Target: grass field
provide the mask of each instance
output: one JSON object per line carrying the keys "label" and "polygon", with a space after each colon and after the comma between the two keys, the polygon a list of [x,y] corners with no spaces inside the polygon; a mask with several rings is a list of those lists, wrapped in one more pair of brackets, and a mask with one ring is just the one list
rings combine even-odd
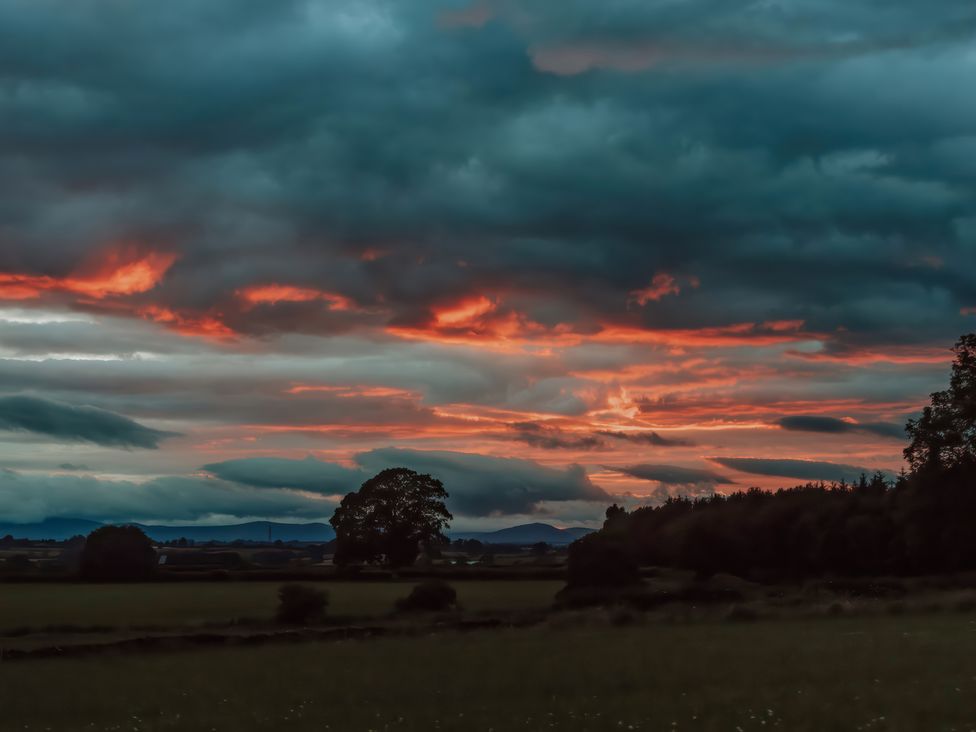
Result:
{"label": "grass field", "polygon": [[[178,626],[227,621],[237,618],[271,619],[275,609],[280,582],[219,582],[215,583],[170,583],[127,585],[0,584],[0,632],[23,626],[40,627],[57,624],[127,626],[159,625]],[[468,611],[530,610],[548,607],[563,583],[558,581],[454,581],[461,605]],[[329,613],[334,615],[379,616],[390,612],[396,599],[409,593],[413,583],[328,582],[319,584],[330,593]]]}
{"label": "grass field", "polygon": [[605,625],[437,635],[432,637],[189,652],[148,656],[0,664],[0,707],[4,729],[53,730],[496,730],[755,730],[776,729],[824,732],[831,730],[943,731],[976,729],[976,624],[970,616],[949,615],[774,621],[749,624],[648,625],[617,628]]}

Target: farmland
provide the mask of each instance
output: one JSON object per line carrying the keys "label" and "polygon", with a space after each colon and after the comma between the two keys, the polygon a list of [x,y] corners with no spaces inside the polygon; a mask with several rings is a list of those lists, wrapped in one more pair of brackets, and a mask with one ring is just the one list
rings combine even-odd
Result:
{"label": "farmland", "polygon": [[0,665],[0,701],[5,729],[100,729],[462,730],[517,729],[613,730],[628,729],[676,730],[968,730],[976,728],[976,712],[971,702],[976,683],[976,621],[965,613],[863,618],[843,617],[747,623],[652,624],[616,627],[596,619],[569,625],[549,624],[529,629],[364,641],[72,660],[49,660]]}
{"label": "farmland", "polygon": [[[190,583],[101,584],[41,583],[0,583],[0,632],[24,626],[39,627],[57,625],[137,627],[142,626],[190,626],[242,619],[269,620],[274,612],[280,582],[194,582]],[[563,583],[558,581],[475,581],[455,582],[460,604],[469,612],[536,610],[548,607]],[[328,591],[330,598],[329,614],[336,616],[377,617],[390,613],[396,599],[409,593],[414,582],[332,582],[312,583]]]}

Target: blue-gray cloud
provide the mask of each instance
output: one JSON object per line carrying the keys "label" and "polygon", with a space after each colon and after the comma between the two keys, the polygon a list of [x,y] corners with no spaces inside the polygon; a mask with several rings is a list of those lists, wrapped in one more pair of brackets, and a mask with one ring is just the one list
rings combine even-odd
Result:
{"label": "blue-gray cloud", "polygon": [[539,510],[542,503],[580,501],[607,502],[612,497],[591,481],[582,467],[573,465],[561,469],[543,466],[532,461],[449,451],[427,451],[391,448],[382,448],[357,455],[355,459],[366,471],[372,474],[389,467],[404,467],[439,478],[449,493],[448,507],[456,513],[471,516],[485,516],[511,514],[530,514]]}
{"label": "blue-gray cloud", "polygon": [[320,520],[332,516],[336,503],[326,497],[316,497],[287,490],[272,490],[245,486],[222,480],[177,476],[163,477],[144,482],[100,479],[92,476],[23,474],[8,470],[0,472],[0,513],[6,521],[18,523],[39,521],[51,517],[81,518],[102,521],[186,521],[225,520],[229,517],[244,518],[295,518]]}
{"label": "blue-gray cloud", "polygon": [[[875,471],[869,468],[845,464],[810,460],[731,457],[714,457],[709,459],[728,468],[752,474],[818,481],[841,481],[852,482],[858,480],[861,475],[872,475]],[[883,471],[889,477],[890,473]]]}
{"label": "blue-gray cloud", "polygon": [[369,477],[365,472],[318,460],[310,456],[303,460],[271,457],[260,457],[236,459],[205,465],[203,469],[224,480],[261,488],[289,488],[327,494],[344,494],[358,489],[362,482]]}
{"label": "blue-gray cloud", "polygon": [[41,435],[58,440],[87,442],[109,447],[157,449],[160,441],[177,433],[150,428],[124,416],[95,407],[71,405],[31,396],[0,396],[0,430],[27,432]]}
{"label": "blue-gray cloud", "polygon": [[628,476],[672,486],[687,486],[699,484],[715,485],[720,484],[731,484],[735,481],[709,470],[664,464],[638,464],[629,466],[615,467],[607,466],[607,469],[615,471]]}
{"label": "blue-gray cloud", "polygon": [[798,415],[783,417],[776,422],[784,430],[821,433],[828,434],[840,434],[862,432],[895,439],[905,439],[905,425],[895,423],[877,422],[854,423],[835,418],[815,415],[807,416]]}

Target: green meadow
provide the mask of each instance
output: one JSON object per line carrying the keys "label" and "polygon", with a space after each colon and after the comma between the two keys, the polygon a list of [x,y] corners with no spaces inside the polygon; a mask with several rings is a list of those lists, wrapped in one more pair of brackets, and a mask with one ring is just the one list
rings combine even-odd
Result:
{"label": "green meadow", "polygon": [[3,730],[344,730],[710,730],[726,732],[776,729],[817,732],[832,730],[957,731],[976,729],[976,617],[957,613],[912,616],[842,617],[750,623],[649,624],[618,627],[594,619],[579,625],[553,623],[529,629],[440,634],[431,636],[127,656],[0,663],[0,706]]}

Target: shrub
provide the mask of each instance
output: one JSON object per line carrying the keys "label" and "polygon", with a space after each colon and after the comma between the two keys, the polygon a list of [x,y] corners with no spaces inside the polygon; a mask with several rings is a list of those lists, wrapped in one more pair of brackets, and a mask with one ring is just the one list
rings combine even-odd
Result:
{"label": "shrub", "polygon": [[30,572],[34,566],[29,557],[24,554],[19,554],[8,557],[4,562],[2,566],[5,571],[12,573],[21,573]]}
{"label": "shrub", "polygon": [[639,569],[633,557],[621,541],[616,538],[598,532],[586,536],[573,542],[569,548],[567,575],[568,585],[574,587],[607,587],[631,585],[640,581]]}
{"label": "shrub", "polygon": [[100,581],[136,581],[150,579],[155,572],[157,557],[151,540],[136,526],[110,526],[99,527],[88,536],[80,557],[80,573],[86,579]]}
{"label": "shrub", "polygon": [[457,605],[457,598],[455,589],[450,585],[440,580],[430,580],[417,585],[412,590],[408,596],[399,599],[396,603],[396,611],[401,612],[445,611]]}
{"label": "shrub", "polygon": [[324,591],[300,584],[287,584],[280,587],[278,593],[279,603],[276,615],[277,622],[284,624],[306,624],[323,620],[328,603],[328,594]]}

